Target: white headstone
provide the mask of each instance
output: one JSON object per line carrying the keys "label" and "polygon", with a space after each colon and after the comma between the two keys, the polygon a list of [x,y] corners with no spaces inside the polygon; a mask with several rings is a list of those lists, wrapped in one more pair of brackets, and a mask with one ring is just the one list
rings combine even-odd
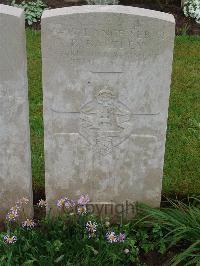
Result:
{"label": "white headstone", "polygon": [[81,6],[45,11],[42,18],[42,43],[43,67],[45,142],[46,188],[48,206],[52,207],[60,196],[67,194],[73,198],[83,193],[88,193],[92,201],[100,203],[107,202],[121,203],[127,200],[144,202],[154,206],[160,205],[166,133],[172,62],[175,23],[172,15],[138,8],[118,6]]}
{"label": "white headstone", "polygon": [[28,217],[32,214],[32,191],[31,168],[29,125],[28,93],[27,74],[25,44],[25,25],[23,11],[24,10],[13,7],[2,5],[0,5],[0,218],[2,219],[10,207],[12,207],[16,201],[23,197],[29,198],[30,202],[29,208],[25,209]]}

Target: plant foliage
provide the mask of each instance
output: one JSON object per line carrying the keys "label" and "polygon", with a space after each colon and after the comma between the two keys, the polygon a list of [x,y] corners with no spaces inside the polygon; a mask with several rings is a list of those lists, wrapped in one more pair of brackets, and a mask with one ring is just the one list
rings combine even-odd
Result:
{"label": "plant foliage", "polygon": [[180,249],[180,253],[174,256],[171,261],[171,265],[174,266],[181,264],[182,265],[200,265],[200,207],[200,200],[196,197],[192,202],[188,202],[188,204],[178,201],[170,201],[172,207],[168,208],[158,209],[151,208],[141,204],[142,218],[134,224],[142,226],[153,226],[158,223],[163,233],[163,241],[162,245],[170,249],[175,247]]}
{"label": "plant foliage", "polygon": [[16,7],[23,8],[25,13],[25,19],[28,24],[29,25],[33,25],[31,24],[36,23],[40,21],[43,11],[47,8],[46,4],[41,0],[39,0],[28,2],[23,1],[22,3],[18,4],[16,4],[16,0],[13,0],[11,4],[11,5]]}
{"label": "plant foliage", "polygon": [[197,23],[200,23],[200,0],[187,0],[184,5],[183,9],[185,16],[190,17],[195,19]]}
{"label": "plant foliage", "polygon": [[[94,265],[145,265],[143,258],[153,251],[156,255],[156,262],[161,265],[164,263],[174,266],[179,265],[200,265],[200,199],[192,199],[187,204],[177,201],[170,202],[172,206],[167,208],[157,209],[149,207],[145,205],[139,205],[138,214],[135,218],[127,223],[112,223],[109,217],[99,219],[87,209],[85,204],[89,202],[89,196],[82,195],[77,202],[64,197],[57,201],[57,209],[58,217],[51,218],[51,212],[44,218],[37,221],[25,217],[23,213],[23,206],[28,203],[26,198],[21,199],[9,211],[6,217],[7,231],[0,233],[0,265],[57,265],[81,265]],[[46,201],[40,200],[38,207],[46,207]]]}

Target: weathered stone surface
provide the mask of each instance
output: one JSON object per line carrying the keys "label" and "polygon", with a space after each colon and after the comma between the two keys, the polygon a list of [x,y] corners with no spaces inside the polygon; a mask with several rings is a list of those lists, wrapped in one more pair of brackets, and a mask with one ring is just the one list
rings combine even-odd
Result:
{"label": "weathered stone surface", "polygon": [[164,154],[167,122],[175,23],[172,15],[159,12],[136,8],[117,6],[82,6],[45,11],[42,18],[42,42],[43,64],[45,143],[46,177],[46,190],[48,206],[52,208],[57,198],[66,193],[72,197],[88,192],[93,202],[121,203],[127,200],[144,202],[154,206],[159,206],[161,194]]}
{"label": "weathered stone surface", "polygon": [[28,86],[27,84],[25,42],[25,30],[23,10],[5,5],[0,5],[0,218],[2,219],[10,207],[19,199],[26,196],[30,201],[30,205],[26,212],[28,216],[32,214],[32,192],[31,169],[30,146],[29,134],[28,103]]}

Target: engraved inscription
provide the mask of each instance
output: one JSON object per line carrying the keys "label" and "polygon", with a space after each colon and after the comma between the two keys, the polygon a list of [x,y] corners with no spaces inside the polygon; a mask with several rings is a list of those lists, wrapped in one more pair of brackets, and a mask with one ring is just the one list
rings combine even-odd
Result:
{"label": "engraved inscription", "polygon": [[1,96],[0,94],[0,103],[1,109],[4,112],[0,113],[0,123],[3,120],[7,122],[13,120],[11,119],[15,119],[15,116],[18,110],[23,103],[23,101],[20,97],[6,96]]}
{"label": "engraved inscription", "polygon": [[[118,95],[112,87],[106,86],[105,84],[97,86],[93,91],[93,100],[85,103],[80,109],[80,111],[72,112],[51,108],[51,111],[56,114],[63,114],[62,121],[66,120],[69,124],[69,119],[77,119],[80,121],[78,131],[74,131],[74,133],[79,133],[79,135],[85,139],[88,144],[92,147],[93,152],[103,156],[113,152],[114,148],[115,148],[121,144],[133,134],[133,122],[132,120],[134,116],[155,116],[160,114],[158,112],[154,113],[132,113],[130,109],[124,103],[120,101]],[[61,128],[57,127],[58,132],[55,132],[55,135],[62,134],[69,134],[64,132],[66,128],[61,126]],[[55,121],[60,125],[58,117],[56,115]]]}
{"label": "engraved inscription", "polygon": [[[105,54],[109,56],[119,56],[123,55],[130,56],[141,56],[141,52],[148,44],[152,38],[156,38],[158,42],[162,42],[166,37],[164,31],[159,31],[155,34],[153,36],[148,29],[143,29],[141,32],[141,24],[136,25],[134,23],[131,27],[126,28],[120,27],[112,29],[106,28],[105,30],[104,26],[98,25],[98,27],[90,26],[81,24],[78,28],[72,26],[68,28],[63,28],[63,25],[55,24],[57,25],[51,25],[53,34],[55,34],[59,43],[63,45],[63,53],[69,57],[73,57],[86,56],[89,51],[90,56],[103,55]],[[159,49],[153,49],[152,51],[155,55],[159,54]],[[56,52],[59,53],[60,49]]]}
{"label": "engraved inscription", "polygon": [[9,89],[10,88],[5,87],[0,84],[0,97],[5,97],[11,95],[11,93]]}
{"label": "engraved inscription", "polygon": [[[112,88],[100,86],[96,91],[93,101],[87,103],[81,108],[80,117],[80,133],[92,146],[95,151],[102,155],[112,152],[113,148],[121,143],[127,137],[127,128],[129,127],[129,123],[131,113],[128,107],[119,101],[117,95],[113,92]],[[128,135],[131,133],[129,131]]]}

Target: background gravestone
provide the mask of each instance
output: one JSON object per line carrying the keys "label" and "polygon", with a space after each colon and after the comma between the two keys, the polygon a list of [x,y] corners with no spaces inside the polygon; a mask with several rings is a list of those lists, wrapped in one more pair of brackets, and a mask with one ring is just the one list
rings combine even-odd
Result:
{"label": "background gravestone", "polygon": [[46,183],[46,191],[48,204],[50,208],[60,196],[67,194],[73,198],[82,193],[88,193],[94,202],[110,202],[121,203],[127,200],[144,202],[154,206],[160,206],[164,156],[172,62],[175,23],[172,15],[143,9],[119,6],[82,6],[45,11],[42,18],[42,42],[43,64],[45,143]]}
{"label": "background gravestone", "polygon": [[30,145],[29,134],[29,123],[28,116],[29,112],[28,107],[28,92],[27,77],[26,73],[27,69],[26,64],[25,41],[25,25],[23,11],[22,9],[1,5],[0,6],[0,218],[2,218],[10,207],[15,203],[15,201],[23,197],[27,197],[30,201],[30,205],[26,212],[27,216],[32,214],[32,192],[31,169]]}

